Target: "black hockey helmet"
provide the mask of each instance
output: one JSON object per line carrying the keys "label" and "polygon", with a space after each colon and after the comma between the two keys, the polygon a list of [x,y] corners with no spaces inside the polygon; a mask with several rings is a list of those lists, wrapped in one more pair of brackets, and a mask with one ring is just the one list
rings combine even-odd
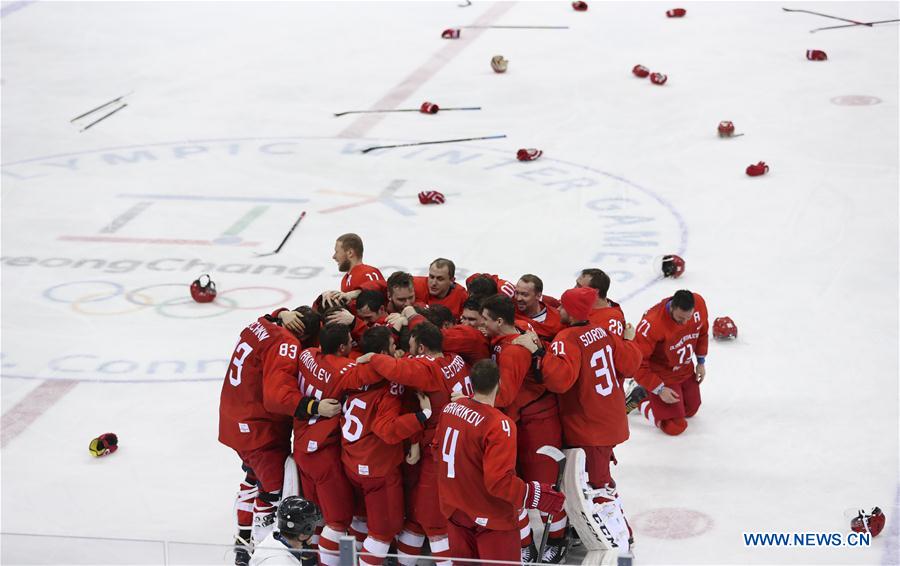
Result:
{"label": "black hockey helmet", "polygon": [[282,499],[277,512],[277,522],[279,531],[295,537],[302,535],[311,536],[322,519],[322,514],[316,505],[312,502],[297,496],[290,496]]}

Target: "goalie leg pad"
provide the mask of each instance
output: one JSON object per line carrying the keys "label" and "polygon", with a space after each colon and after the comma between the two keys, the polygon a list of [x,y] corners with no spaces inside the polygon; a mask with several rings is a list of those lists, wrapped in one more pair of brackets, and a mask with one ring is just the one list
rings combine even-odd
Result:
{"label": "goalie leg pad", "polygon": [[[620,506],[615,502],[616,496],[614,488],[608,489],[604,486],[597,489],[588,482],[585,451],[579,448],[565,450],[567,462],[563,484],[563,490],[566,496],[566,510],[570,521],[588,551],[605,550],[616,550],[620,555],[629,552],[628,537],[628,529]],[[604,503],[594,503],[597,497],[605,499]]]}
{"label": "goalie leg pad", "polygon": [[283,497],[298,496],[303,497],[301,482],[296,464],[292,454],[289,454],[286,458],[284,464],[284,478],[282,490]]}

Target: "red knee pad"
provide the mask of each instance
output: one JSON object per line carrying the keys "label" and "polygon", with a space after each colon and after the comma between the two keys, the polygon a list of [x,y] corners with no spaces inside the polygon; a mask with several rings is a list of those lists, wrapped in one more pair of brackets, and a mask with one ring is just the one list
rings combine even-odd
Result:
{"label": "red knee pad", "polygon": [[676,418],[674,419],[668,419],[661,422],[659,428],[666,434],[674,436],[680,435],[687,428],[688,424],[686,420],[682,418]]}

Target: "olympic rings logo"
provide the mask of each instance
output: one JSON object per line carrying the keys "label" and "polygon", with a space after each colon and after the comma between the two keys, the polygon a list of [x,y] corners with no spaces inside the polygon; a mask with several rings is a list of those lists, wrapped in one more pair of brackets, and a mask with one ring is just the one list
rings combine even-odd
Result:
{"label": "olympic rings logo", "polygon": [[[161,316],[178,319],[201,319],[221,316],[237,310],[247,310],[258,311],[279,306],[287,306],[293,294],[285,289],[265,286],[254,286],[238,287],[219,291],[213,303],[197,304],[190,296],[189,285],[181,283],[166,283],[147,285],[128,290],[121,284],[106,280],[85,280],[58,284],[43,290],[43,297],[50,301],[69,305],[77,313],[93,316],[110,316],[131,314],[151,308]],[[274,294],[276,300],[263,304],[260,295]],[[244,303],[253,300],[252,304]]]}

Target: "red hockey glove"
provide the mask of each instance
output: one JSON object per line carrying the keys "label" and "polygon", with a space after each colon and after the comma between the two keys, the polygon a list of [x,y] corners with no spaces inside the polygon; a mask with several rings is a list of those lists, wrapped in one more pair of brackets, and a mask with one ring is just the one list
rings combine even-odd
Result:
{"label": "red hockey glove", "polygon": [[578,1],[572,2],[572,6],[575,11],[586,11],[588,10],[588,6],[586,2],[582,1]]}
{"label": "red hockey glove", "polygon": [[517,151],[517,159],[520,161],[532,161],[537,159],[543,154],[542,150],[532,148],[526,149],[524,148]]}
{"label": "red hockey glove", "polygon": [[807,50],[806,54],[806,58],[811,61],[823,61],[827,60],[827,55],[824,51],[818,50]]}
{"label": "red hockey glove", "polygon": [[864,511],[860,511],[858,516],[851,521],[851,530],[858,533],[870,532],[873,537],[877,536],[883,529],[885,522],[885,516],[879,507],[874,507],[871,514],[866,514]]}
{"label": "red hockey glove", "polygon": [[686,14],[686,10],[682,8],[674,8],[676,9],[671,9],[666,12],[667,17],[672,18],[678,17],[678,18],[682,17]]}
{"label": "red hockey glove", "polygon": [[421,204],[425,205],[432,204],[443,204],[445,201],[445,197],[441,192],[437,191],[423,191],[418,194],[418,198]]}
{"label": "red hockey glove", "polygon": [[439,107],[437,104],[426,101],[420,106],[420,112],[427,114],[435,114],[439,111]]}
{"label": "red hockey glove", "polygon": [[660,85],[664,85],[667,80],[667,75],[655,72],[650,75],[650,79],[653,84]]}
{"label": "red hockey glove", "polygon": [[89,449],[91,455],[98,457],[113,453],[117,450],[117,445],[118,441],[117,436],[113,433],[104,433],[90,442]]}
{"label": "red hockey glove", "polygon": [[766,174],[769,170],[769,166],[765,162],[761,161],[756,164],[748,166],[745,173],[749,176],[760,176]]}
{"label": "red hockey glove", "polygon": [[442,31],[441,37],[445,39],[458,39],[460,36],[460,29],[449,28]]}
{"label": "red hockey glove", "polygon": [[632,70],[633,74],[640,78],[645,78],[650,75],[650,71],[646,66],[640,65],[635,65]]}
{"label": "red hockey glove", "polygon": [[555,490],[552,485],[535,481],[526,482],[525,507],[542,511],[554,515],[559,513],[563,508],[565,500],[565,494]]}

